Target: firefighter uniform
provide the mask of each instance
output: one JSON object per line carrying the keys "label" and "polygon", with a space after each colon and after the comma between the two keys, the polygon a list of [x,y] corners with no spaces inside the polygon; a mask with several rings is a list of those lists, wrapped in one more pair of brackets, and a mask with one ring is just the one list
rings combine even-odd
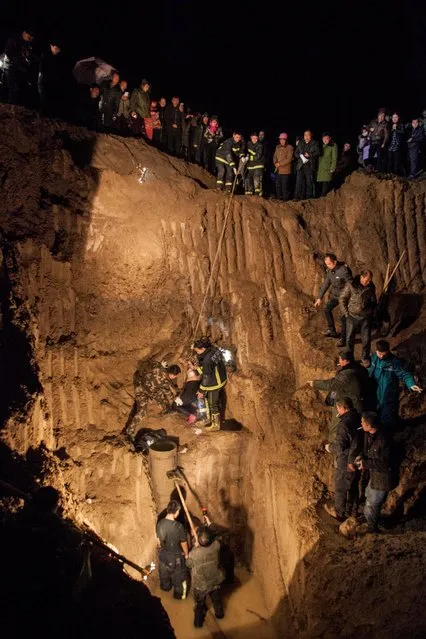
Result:
{"label": "firefighter uniform", "polygon": [[218,189],[222,190],[225,185],[225,191],[231,192],[234,176],[234,169],[238,168],[239,159],[244,155],[244,146],[243,141],[235,142],[232,136],[223,142],[216,151],[216,160],[217,176],[216,185]]}
{"label": "firefighter uniform", "polygon": [[245,194],[248,195],[254,195],[253,194],[261,196],[263,195],[263,176],[265,165],[265,153],[263,144],[259,141],[255,143],[249,141],[247,148],[248,159],[247,166],[247,172],[245,182]]}
{"label": "firefighter uniform", "polygon": [[198,370],[201,376],[200,390],[206,394],[209,416],[213,428],[220,429],[220,412],[223,395],[223,389],[227,382],[227,375],[225,362],[221,351],[215,347],[211,346],[198,356],[199,362]]}

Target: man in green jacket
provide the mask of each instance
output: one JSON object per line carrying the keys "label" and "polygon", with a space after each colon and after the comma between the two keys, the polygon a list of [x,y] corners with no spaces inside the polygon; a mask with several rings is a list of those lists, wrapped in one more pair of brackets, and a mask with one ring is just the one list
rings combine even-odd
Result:
{"label": "man in green jacket", "polygon": [[207,611],[206,600],[209,595],[214,608],[216,618],[220,619],[224,617],[224,612],[220,592],[220,586],[224,579],[225,575],[219,564],[220,543],[214,539],[209,527],[205,526],[200,526],[197,531],[198,545],[191,550],[187,562],[187,567],[191,569],[191,573],[194,599],[195,604],[194,609],[194,626],[199,628],[203,626],[205,616]]}
{"label": "man in green jacket", "polygon": [[145,120],[150,117],[150,91],[151,87],[149,82],[145,79],[143,79],[139,88],[133,90],[130,101],[130,113],[133,120],[133,129],[136,135],[141,135],[145,130]]}
{"label": "man in green jacket", "polygon": [[323,133],[322,138],[323,147],[322,150],[322,154],[319,159],[317,178],[317,182],[319,183],[319,187],[318,191],[321,197],[327,195],[337,164],[338,150],[337,146],[333,141],[331,135],[328,133]]}

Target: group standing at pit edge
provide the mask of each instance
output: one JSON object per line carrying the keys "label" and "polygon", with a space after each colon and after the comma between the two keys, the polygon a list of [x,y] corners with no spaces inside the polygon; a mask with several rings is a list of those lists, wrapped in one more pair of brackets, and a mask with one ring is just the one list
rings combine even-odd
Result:
{"label": "group standing at pit edge", "polygon": [[48,49],[39,56],[33,50],[34,31],[27,29],[8,39],[0,64],[8,103],[37,107],[42,115],[61,118],[82,124],[91,129],[127,136],[142,137],[148,142],[173,155],[198,164],[216,176],[217,190],[231,191],[237,174],[240,179],[235,191],[254,196],[273,196],[282,201],[307,199],[326,195],[331,188],[338,188],[357,165],[367,171],[407,177],[413,179],[421,176],[425,167],[426,152],[426,109],[422,118],[414,117],[409,124],[402,123],[400,115],[381,108],[375,119],[361,128],[356,148],[357,161],[353,153],[351,141],[344,141],[341,153],[330,132],[322,133],[320,142],[314,139],[312,132],[308,129],[290,145],[288,133],[280,133],[275,150],[263,131],[251,133],[246,143],[240,130],[235,129],[229,138],[224,135],[218,116],[194,112],[181,101],[178,95],[173,96],[170,102],[163,96],[157,100],[151,97],[151,83],[145,79],[130,94],[127,81],[116,70],[99,85],[94,84],[85,88],[77,102],[71,95],[72,84],[62,59],[62,46],[59,38],[51,38]]}

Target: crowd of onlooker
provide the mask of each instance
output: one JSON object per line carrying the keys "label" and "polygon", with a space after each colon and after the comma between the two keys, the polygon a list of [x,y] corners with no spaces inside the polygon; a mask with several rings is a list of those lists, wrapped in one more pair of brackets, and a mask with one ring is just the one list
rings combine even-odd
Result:
{"label": "crowd of onlooker", "polygon": [[[234,130],[232,137],[225,137],[218,115],[193,111],[183,103],[177,94],[168,100],[163,96],[155,100],[151,93],[151,83],[145,79],[136,87],[131,90],[126,80],[115,69],[95,82],[80,84],[70,82],[69,73],[64,64],[59,39],[51,39],[49,46],[41,55],[36,55],[33,48],[34,35],[29,29],[7,40],[5,52],[0,58],[0,69],[3,80],[3,93],[8,102],[38,108],[42,115],[74,121],[96,131],[112,132],[124,136],[142,137],[150,143],[173,155],[198,164],[217,177],[217,189],[231,191],[236,174],[246,195],[275,195],[279,200],[304,199],[325,196],[331,188],[337,188],[357,166],[356,157],[348,140],[340,150],[330,133],[324,131],[320,141],[315,140],[311,131],[307,130],[290,145],[288,133],[281,133],[276,144],[267,138],[264,131],[253,132],[246,142],[240,131]],[[415,178],[422,173],[425,140],[426,110],[423,114],[424,121],[415,117],[410,125],[402,124],[399,114],[388,115],[385,109],[381,109],[374,121],[363,127],[358,139],[358,164],[370,172],[388,173]],[[76,89],[70,98],[71,86]]]}
{"label": "crowd of onlooker", "polygon": [[364,125],[358,138],[358,163],[368,170],[399,175],[407,175],[409,179],[416,178],[422,171],[422,162],[426,136],[426,109],[422,114],[423,118],[415,117],[406,125],[401,120],[400,115],[396,112],[391,115],[384,109],[380,109],[375,120],[368,125]]}

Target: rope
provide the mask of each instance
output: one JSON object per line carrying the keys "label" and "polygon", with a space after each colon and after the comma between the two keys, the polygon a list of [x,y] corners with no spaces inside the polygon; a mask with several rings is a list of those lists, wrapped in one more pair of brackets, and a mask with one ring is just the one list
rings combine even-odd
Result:
{"label": "rope", "polygon": [[[221,251],[227,225],[227,224],[231,209],[231,206],[239,173],[237,173],[234,178],[231,194],[229,199],[228,206],[223,225],[217,249],[213,263],[209,279],[204,297],[202,304],[195,327],[191,341],[193,342],[197,333],[197,332],[206,303],[210,287],[213,280],[215,270]],[[212,291],[213,294],[213,288]]]}

